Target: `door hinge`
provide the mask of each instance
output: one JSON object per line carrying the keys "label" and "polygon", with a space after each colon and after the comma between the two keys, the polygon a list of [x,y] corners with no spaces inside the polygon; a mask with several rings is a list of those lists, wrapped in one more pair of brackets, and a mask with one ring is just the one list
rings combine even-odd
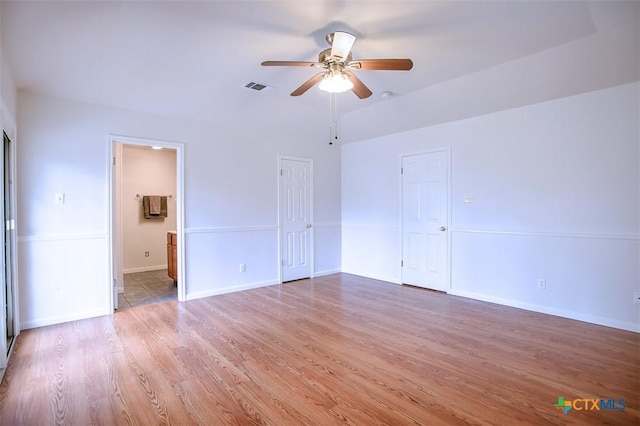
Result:
{"label": "door hinge", "polygon": [[115,167],[116,163],[116,157],[113,157],[112,159],[112,163]]}
{"label": "door hinge", "polygon": [[401,267],[403,267],[403,262],[401,259]]}
{"label": "door hinge", "polygon": [[113,282],[114,288],[117,287],[117,279],[115,278],[114,277]]}
{"label": "door hinge", "polygon": [[403,167],[401,167],[401,176],[403,173]]}
{"label": "door hinge", "polygon": [[280,170],[280,175],[283,176],[283,169]]}

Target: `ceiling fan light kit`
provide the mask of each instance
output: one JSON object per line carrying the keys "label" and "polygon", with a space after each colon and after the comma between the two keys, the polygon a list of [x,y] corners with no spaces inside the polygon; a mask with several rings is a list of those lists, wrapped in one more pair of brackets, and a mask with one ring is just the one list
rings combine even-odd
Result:
{"label": "ceiling fan light kit", "polygon": [[320,90],[330,93],[342,93],[352,89],[354,85],[349,79],[348,76],[341,71],[330,71],[325,74],[322,80],[318,86]]}

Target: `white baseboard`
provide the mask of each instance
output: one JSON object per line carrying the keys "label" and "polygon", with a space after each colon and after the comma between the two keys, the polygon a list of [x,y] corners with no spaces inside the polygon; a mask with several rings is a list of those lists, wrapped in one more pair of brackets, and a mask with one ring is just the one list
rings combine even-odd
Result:
{"label": "white baseboard", "polygon": [[633,332],[640,333],[640,324],[636,324],[629,322],[624,322],[575,312],[556,309],[547,307],[542,305],[538,305],[502,298],[472,292],[449,289],[448,294],[497,304],[536,312],[580,321],[624,330]]}
{"label": "white baseboard", "polygon": [[123,269],[123,274],[127,274],[141,272],[146,272],[160,270],[167,269],[167,265],[166,264],[164,265],[160,265],[150,266],[131,268]]}
{"label": "white baseboard", "polygon": [[382,276],[380,275],[370,274],[359,272],[352,272],[343,270],[340,272],[347,274],[359,276],[379,281],[400,285],[402,284],[399,277]]}
{"label": "white baseboard", "polygon": [[235,292],[253,289],[275,285],[279,285],[280,281],[275,280],[266,281],[246,284],[235,286],[231,286],[213,289],[211,290],[197,292],[186,295],[186,301],[193,300],[213,296]]}
{"label": "white baseboard", "polygon": [[77,313],[72,315],[64,316],[59,316],[36,319],[31,320],[20,323],[20,329],[23,330],[41,327],[63,323],[73,321],[108,315],[113,314],[108,310],[100,310]]}
{"label": "white baseboard", "polygon": [[334,270],[330,270],[316,271],[314,273],[314,277],[318,277],[340,273],[343,271],[340,269],[332,269]]}

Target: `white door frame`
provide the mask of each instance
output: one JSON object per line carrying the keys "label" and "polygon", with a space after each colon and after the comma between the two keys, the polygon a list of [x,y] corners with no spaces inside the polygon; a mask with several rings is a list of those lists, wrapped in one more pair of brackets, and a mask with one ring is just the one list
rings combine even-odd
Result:
{"label": "white door frame", "polygon": [[310,278],[314,277],[315,266],[314,243],[314,235],[313,202],[314,198],[313,191],[314,186],[313,179],[313,160],[308,158],[295,157],[289,156],[278,155],[277,170],[278,206],[278,269],[278,282],[282,284],[283,275],[282,272],[283,265],[282,246],[282,215],[283,213],[281,207],[282,196],[281,191],[281,179],[282,161],[284,160],[299,161],[309,163],[309,183],[310,187],[309,200],[309,219],[311,224],[309,240],[310,248],[309,252],[310,258]]}
{"label": "white door frame", "polygon": [[[446,274],[445,281],[447,288],[446,292],[449,293],[451,289],[451,265],[452,247],[451,216],[452,172],[451,147],[440,147],[412,153],[401,154],[399,158],[399,170],[402,168],[403,158],[417,155],[428,154],[439,152],[445,152],[447,160],[447,226],[447,260],[445,268]],[[400,224],[399,229],[399,247],[400,259],[403,259],[404,254],[403,251],[404,226],[403,221],[403,178],[399,179],[399,193],[400,215],[399,220]],[[403,284],[403,268],[400,266],[400,284]]]}
{"label": "white door frame", "polygon": [[[3,332],[6,328],[6,322],[4,315],[0,315],[0,328],[3,334],[0,344],[0,380],[2,379],[9,356],[15,346],[20,330],[19,299],[19,287],[17,233],[17,141],[17,126],[13,118],[7,109],[3,99],[0,97],[0,130],[6,133],[10,140],[12,145],[9,161],[10,165],[11,180],[14,188],[11,192],[12,220],[12,232],[13,236],[10,249],[13,255],[11,260],[12,277],[14,286],[12,290],[13,306],[13,338],[10,348],[6,347],[6,337]],[[2,309],[4,310],[5,297],[3,291],[0,299],[2,302]],[[4,285],[4,272],[0,276],[0,284]],[[2,250],[0,257],[4,263],[4,250]],[[0,168],[0,173],[4,174],[4,164]],[[2,242],[4,243],[4,232]]]}
{"label": "white door frame", "polygon": [[115,256],[122,256],[121,249],[114,244],[115,221],[117,217],[114,210],[116,205],[115,198],[118,194],[115,193],[114,182],[114,172],[113,161],[116,151],[115,147],[117,143],[129,145],[146,146],[157,146],[176,150],[176,227],[178,243],[177,250],[177,279],[178,301],[186,301],[186,291],[184,267],[184,176],[185,169],[184,164],[184,143],[157,140],[115,135],[108,135],[108,172],[109,192],[108,207],[109,215],[108,222],[109,236],[108,240],[109,250],[109,279],[107,285],[107,292],[110,302],[110,312],[114,310],[117,305],[117,300],[114,291],[114,262]]}

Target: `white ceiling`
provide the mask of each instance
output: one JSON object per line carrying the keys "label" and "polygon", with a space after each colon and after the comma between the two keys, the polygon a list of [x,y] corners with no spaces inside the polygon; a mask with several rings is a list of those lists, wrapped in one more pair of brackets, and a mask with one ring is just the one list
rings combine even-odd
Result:
{"label": "white ceiling", "polygon": [[[296,60],[315,61],[320,50],[327,47],[323,36],[334,30],[347,30],[359,36],[353,50],[354,58],[412,58],[415,67],[409,72],[387,71],[361,71],[357,74],[375,93],[370,99],[360,100],[350,93],[340,95],[340,111],[354,111],[383,101],[379,95],[387,90],[399,97],[451,80],[580,40],[596,39],[610,32],[620,32],[627,44],[610,47],[620,56],[630,57],[638,63],[640,14],[637,1],[619,4],[572,1],[261,1],[1,1],[1,34],[4,59],[8,62],[18,88],[79,101],[169,116],[222,121],[251,114],[270,119],[316,110],[327,105],[327,95],[314,88],[299,98],[290,98],[289,93],[318,71],[305,68],[260,67],[262,60]],[[264,93],[243,88],[250,81],[266,84],[274,88]],[[602,80],[588,82],[592,90],[611,85],[611,76],[603,76]],[[579,79],[581,75],[567,75],[567,79]],[[617,6],[616,12],[607,11],[610,5]],[[638,80],[640,68],[632,71]],[[629,80],[628,75],[616,79]]]}

